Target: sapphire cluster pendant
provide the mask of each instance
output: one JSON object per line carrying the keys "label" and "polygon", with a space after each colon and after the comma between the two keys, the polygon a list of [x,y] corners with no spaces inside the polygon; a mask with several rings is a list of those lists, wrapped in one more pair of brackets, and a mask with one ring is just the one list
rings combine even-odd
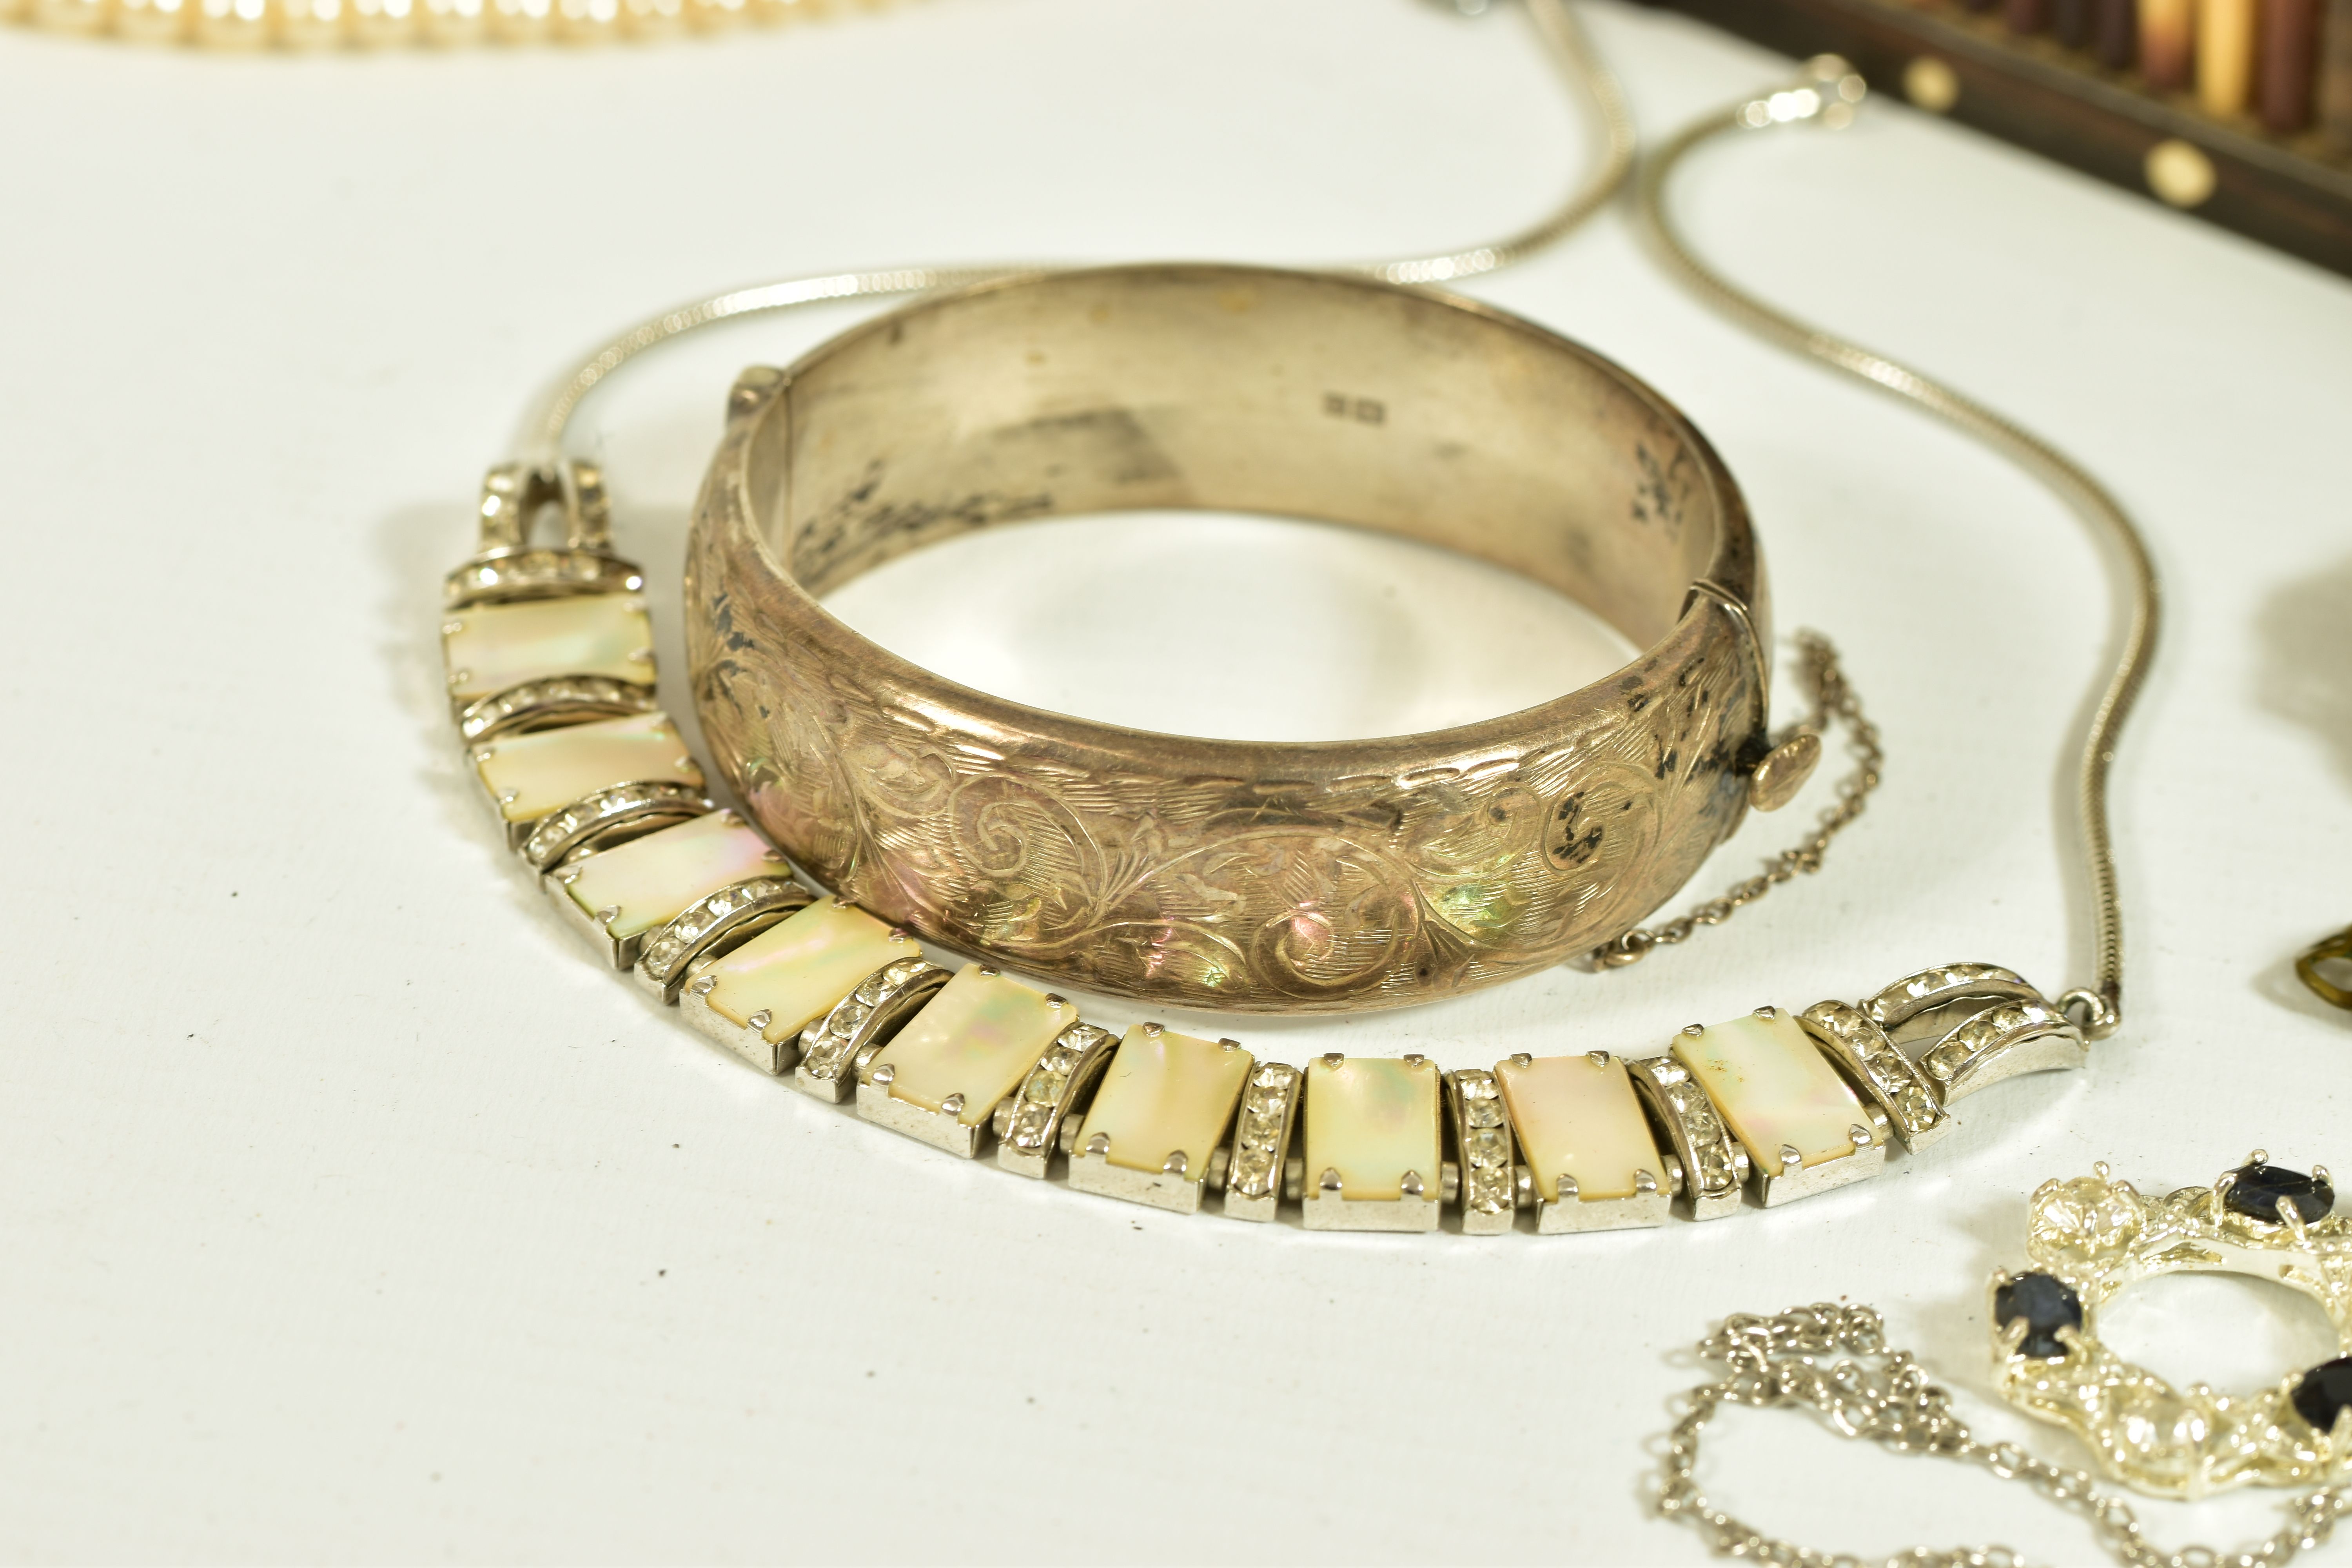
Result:
{"label": "sapphire cluster pendant", "polygon": [[[2352,1218],[2335,1215],[2335,1189],[2324,1166],[2303,1172],[2274,1166],[2257,1150],[2243,1163],[2206,1186],[2148,1198],[2100,1163],[2092,1177],[2045,1183],[2031,1199],[2028,1247],[2033,1269],[1994,1276],[1990,1303],[1998,1384],[2004,1398],[2033,1416],[2066,1427],[2090,1447],[2105,1473],[2150,1496],[2192,1499],[2244,1485],[2304,1486],[2325,1482],[2352,1463]],[[2099,1310],[2139,1280],[2180,1272],[2231,1273],[2281,1282],[2309,1296],[2326,1310],[2338,1335],[2339,1356],[2253,1394],[2221,1394],[2198,1384],[2182,1390],[2105,1348],[2095,1332]]]}

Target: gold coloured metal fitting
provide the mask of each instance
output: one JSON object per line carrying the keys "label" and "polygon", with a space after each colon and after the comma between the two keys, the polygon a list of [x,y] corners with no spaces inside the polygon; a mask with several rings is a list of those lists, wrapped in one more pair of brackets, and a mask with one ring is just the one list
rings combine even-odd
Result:
{"label": "gold coloured metal fitting", "polygon": [[[2302,1173],[2275,1166],[2258,1150],[2211,1184],[2150,1198],[2099,1163],[2091,1177],[2045,1182],[2030,1200],[2028,1241],[2032,1270],[1994,1274],[1989,1319],[2001,1395],[2031,1416],[2068,1428],[2087,1446],[2106,1474],[2150,1496],[2193,1499],[2245,1485],[2301,1486],[2325,1482],[2352,1459],[2352,1219],[2336,1215],[2333,1182],[2324,1166]],[[2338,1357],[2252,1394],[2220,1394],[2201,1384],[2180,1388],[2105,1348],[2095,1333],[2099,1310],[2138,1281],[2180,1272],[2224,1273],[2275,1281],[2308,1296],[2326,1311],[2338,1337]]]}
{"label": "gold coloured metal fitting", "polygon": [[[1218,1012],[1349,1011],[1415,1004],[1528,973],[1612,941],[1664,900],[1738,825],[1752,791],[1739,771],[1767,743],[1769,626],[1756,543],[1739,492],[1704,437],[1661,395],[1592,351],[1486,306],[1361,279],[1243,267],[1165,265],[1026,275],[925,299],[738,384],[689,543],[688,657],[719,775],[740,782],[761,826],[815,879],[939,942],[1076,988]],[[1178,738],[1075,719],[978,693],[898,658],[823,610],[820,597],[903,551],[1003,522],[1139,508],[1202,508],[1326,519],[1423,540],[1520,571],[1590,606],[1645,651],[1622,672],[1517,714],[1423,735],[1303,746]]]}
{"label": "gold coloured metal fitting", "polygon": [[2203,205],[2216,191],[2220,180],[2213,160],[2204,150],[2183,139],[2168,138],[2152,144],[2144,157],[2143,174],[2150,192],[2167,204],[2185,210]]}
{"label": "gold coloured metal fitting", "polygon": [[2332,962],[2352,962],[2352,928],[2347,928],[2315,944],[2298,957],[2295,963],[2295,973],[2304,984],[2321,999],[2340,1009],[2352,1010],[2352,990],[2337,984],[2322,973],[2320,964]]}
{"label": "gold coloured metal fitting", "polygon": [[1948,114],[1957,106],[1962,95],[1962,82],[1953,67],[1947,60],[1933,55],[1920,55],[1907,62],[1901,79],[1906,97],[1916,107],[1933,114]]}
{"label": "gold coloured metal fitting", "polygon": [[1824,752],[1819,732],[1804,729],[1773,748],[1758,764],[1749,781],[1749,805],[1756,810],[1768,813],[1777,811],[1792,800],[1816,770]]}

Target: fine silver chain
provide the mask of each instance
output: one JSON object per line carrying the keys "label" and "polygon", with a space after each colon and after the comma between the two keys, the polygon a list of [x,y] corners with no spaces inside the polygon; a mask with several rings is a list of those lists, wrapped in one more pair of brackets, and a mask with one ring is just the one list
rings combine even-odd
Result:
{"label": "fine silver chain", "polygon": [[1782,311],[1734,284],[1705,261],[1677,226],[1665,196],[1672,174],[1690,152],[1721,135],[1802,123],[1837,128],[1850,121],[1864,90],[1862,79],[1835,57],[1820,57],[1791,86],[1701,119],[1674,137],[1642,171],[1636,188],[1642,216],[1670,269],[1706,302],[1756,333],[1905,399],[2000,452],[2049,487],[2084,520],[2120,565],[2126,606],[2114,665],[2101,688],[2077,764],[2074,794],[2084,863],[2092,897],[2096,959],[2094,984],[2066,992],[2059,1000],[2093,1039],[2110,1036],[2120,1022],[2124,968],[2122,923],[2107,807],[2108,777],[2120,732],[2143,687],[2155,649],[2159,620],[2158,588],[2150,553],[2127,513],[2096,479],[2047,442],[1943,383]]}
{"label": "fine silver chain", "polygon": [[1838,784],[1835,802],[1821,811],[1813,834],[1769,860],[1764,871],[1676,918],[1652,927],[1639,927],[1591,952],[1586,961],[1598,969],[1618,968],[1636,963],[1658,947],[1686,942],[1699,928],[1715,926],[1799,874],[1818,872],[1832,838],[1864,812],[1868,795],[1879,785],[1885,758],[1878,730],[1866,717],[1831,641],[1819,633],[1804,629],[1795,636],[1802,679],[1813,697],[1813,711],[1802,728],[1820,733],[1834,721],[1843,726],[1853,767]]}
{"label": "fine silver chain", "polygon": [[[2352,1485],[2324,1487],[2291,1500],[2287,1526],[2258,1544],[2228,1552],[2196,1545],[2170,1552],[2152,1545],[2126,1501],[2097,1491],[2089,1473],[2041,1462],[2014,1443],[1980,1444],[1952,1411],[1949,1391],[1931,1382],[1909,1352],[1886,1347],[1882,1318],[1870,1307],[1822,1303],[1769,1316],[1734,1315],[1695,1347],[1700,1358],[1725,1364],[1727,1375],[1689,1391],[1687,1411],[1670,1434],[1654,1506],[1663,1516],[1687,1521],[1718,1555],[1799,1568],[1868,1568],[1867,1561],[1851,1554],[1819,1552],[1774,1537],[1712,1505],[1694,1479],[1704,1429],[1723,1405],[1811,1409],[1838,1435],[1874,1441],[1893,1453],[1937,1456],[1978,1466],[2002,1479],[2023,1482],[2053,1503],[2088,1518],[2101,1544],[2126,1568],[2276,1568],[2328,1542],[2337,1522],[2352,1512]],[[1885,1568],[2020,1568],[2024,1560],[2010,1547],[1910,1549],[1884,1560]]]}
{"label": "fine silver chain", "polygon": [[[1566,237],[1607,204],[1627,180],[1637,151],[1636,131],[1622,87],[1599,56],[1565,0],[1525,0],[1524,9],[1550,62],[1577,96],[1601,141],[1601,152],[1567,196],[1535,223],[1510,235],[1453,251],[1343,264],[1330,269],[1397,284],[1419,286],[1456,282],[1511,267]],[[587,395],[625,363],[666,342],[717,323],[827,302],[909,295],[1067,268],[1061,263],[950,267],[908,267],[794,277],[710,296],[651,317],[601,346],[578,363],[530,414],[520,437],[516,457],[534,464],[559,459],[571,422]]]}

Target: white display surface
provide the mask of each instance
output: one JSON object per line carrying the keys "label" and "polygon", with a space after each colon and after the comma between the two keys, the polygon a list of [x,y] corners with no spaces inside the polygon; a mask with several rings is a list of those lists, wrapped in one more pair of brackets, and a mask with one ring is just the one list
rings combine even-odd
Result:
{"label": "white display surface", "polygon": [[[2352,1025],[2295,985],[2291,954],[2352,917],[2352,286],[1900,107],[1709,153],[1683,187],[1698,234],[1753,288],[1932,370],[2046,433],[2108,481],[2150,531],[2170,595],[2164,657],[2119,764],[2116,806],[2131,955],[2130,1021],[2082,1074],[2016,1081],[1964,1104],[1954,1136],[1876,1181],[1773,1213],[1613,1237],[1350,1237],[1160,1215],[956,1163],[764,1080],[593,966],[503,850],[461,767],[436,687],[436,581],[468,548],[473,489],[540,384],[609,330],[705,289],[799,270],[997,258],[1307,260],[1452,246],[1524,222],[1574,176],[1589,143],[1514,16],[1465,22],[1413,0],[938,0],[794,29],[656,49],[219,59],[0,31],[0,500],[11,569],[0,1092],[0,1554],[9,1560],[1696,1562],[1699,1538],[1650,1517],[1646,1489],[1698,1335],[1724,1314],[1831,1298],[1875,1302],[1985,1431],[2077,1453],[1990,1400],[1982,1300],[1988,1271],[2021,1258],[2026,1192],[2105,1158],[2152,1190],[2206,1182],[2252,1147],[2352,1170]],[[1773,576],[1780,625],[1830,632],[1887,735],[1887,784],[1827,868],[1689,944],[1605,978],[1565,970],[1441,1005],[1351,1021],[1187,1020],[1286,1061],[1340,1047],[1485,1065],[1511,1051],[1654,1050],[1683,1024],[1862,994],[1925,963],[1982,958],[2057,989],[2087,981],[2087,928],[2063,826],[2074,727],[2109,629],[2110,595],[2081,530],[2032,482],[1906,408],[1756,343],[1675,289],[1616,209],[1557,251],[1473,290],[1613,354],[1686,409],[1748,489]],[[1412,547],[1296,525],[1150,519],[1006,531],[847,589],[843,612],[911,653],[1080,710],[1244,734],[1349,732],[1517,705],[1596,668],[1589,627],[1545,595]],[[1823,1549],[2005,1542],[2045,1561],[2095,1561],[2085,1528],[1983,1475],[1837,1443],[1798,1415],[1736,1414],[1703,1470],[1720,1503]],[[686,714],[676,580],[685,514],[737,366],[789,358],[856,311],[740,328],[647,361],[583,417],[618,496],[621,544],[655,574],[671,709]],[[2192,1280],[2149,1290],[2107,1321],[2169,1375],[2252,1384],[2332,1354],[2316,1310],[2275,1289]],[[1587,14],[1653,138],[1787,65],[1673,16],[1596,4]],[[2142,1509],[2160,1538],[2231,1543],[2273,1528],[2272,1496]],[[1790,813],[1752,820],[1673,907],[1744,878],[1819,808],[1819,783]]]}

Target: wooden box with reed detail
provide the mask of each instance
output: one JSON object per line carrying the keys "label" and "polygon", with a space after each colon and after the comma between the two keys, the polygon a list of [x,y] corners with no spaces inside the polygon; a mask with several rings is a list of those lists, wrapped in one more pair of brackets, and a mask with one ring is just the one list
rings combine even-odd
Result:
{"label": "wooden box with reed detail", "polygon": [[1899,91],[1913,102],[2346,275],[2352,275],[2352,0],[1653,0],[1795,57],[1832,51],[1850,58],[1877,89]]}

